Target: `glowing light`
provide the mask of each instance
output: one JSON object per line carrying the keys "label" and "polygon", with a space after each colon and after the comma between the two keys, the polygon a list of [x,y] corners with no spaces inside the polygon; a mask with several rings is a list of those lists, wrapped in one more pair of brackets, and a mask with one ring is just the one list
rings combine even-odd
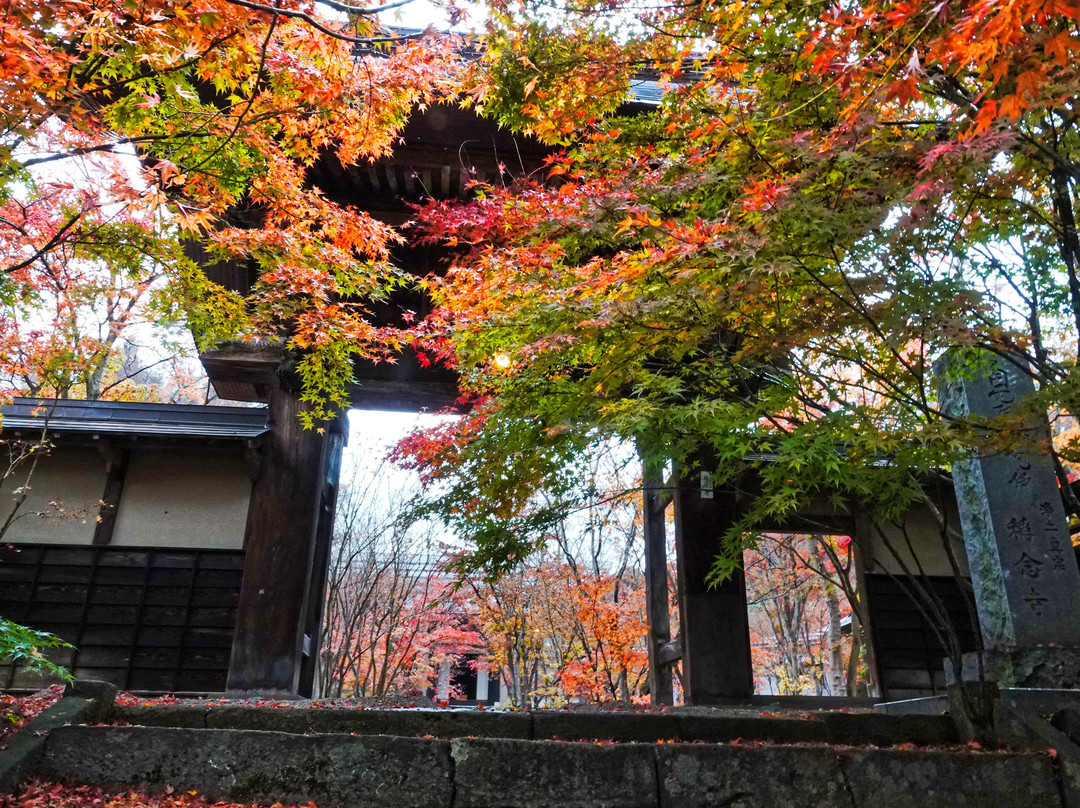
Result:
{"label": "glowing light", "polygon": [[499,369],[504,370],[509,369],[512,363],[511,359],[507,354],[500,353],[493,356],[493,364]]}

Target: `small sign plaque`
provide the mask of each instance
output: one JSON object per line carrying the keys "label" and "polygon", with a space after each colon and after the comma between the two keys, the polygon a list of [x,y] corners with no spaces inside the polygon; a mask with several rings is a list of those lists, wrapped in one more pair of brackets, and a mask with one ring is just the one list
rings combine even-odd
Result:
{"label": "small sign plaque", "polygon": [[714,499],[714,493],[713,476],[711,472],[705,471],[700,472],[700,495],[702,499]]}

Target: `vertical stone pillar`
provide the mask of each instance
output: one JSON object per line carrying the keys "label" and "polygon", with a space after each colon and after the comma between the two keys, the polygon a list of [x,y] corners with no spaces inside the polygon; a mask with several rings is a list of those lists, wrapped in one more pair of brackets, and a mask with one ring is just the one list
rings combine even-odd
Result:
{"label": "vertical stone pillar", "polygon": [[445,658],[440,665],[436,686],[436,698],[441,701],[446,701],[450,698],[451,676],[451,662],[450,658]]}
{"label": "vertical stone pillar", "polygon": [[[953,465],[953,479],[984,643],[990,649],[1025,648],[1048,644],[1080,646],[1080,575],[1073,552],[1055,471],[1049,454],[1050,436],[1045,416],[1037,412],[1022,424],[1016,447],[997,453],[985,451]],[[1015,412],[1034,391],[1033,381],[1019,362],[988,354],[984,365],[975,377],[959,374],[959,355],[951,354],[938,366],[943,411],[955,417],[976,416],[991,418]]]}
{"label": "vertical stone pillar", "polygon": [[712,489],[711,477],[703,476],[700,464],[678,469],[678,486],[675,493],[675,522],[681,623],[683,676],[686,703],[695,705],[716,704],[728,699],[746,698],[754,694],[745,579],[741,563],[733,576],[718,586],[710,588],[707,577],[720,550],[723,534],[737,520],[735,491]]}

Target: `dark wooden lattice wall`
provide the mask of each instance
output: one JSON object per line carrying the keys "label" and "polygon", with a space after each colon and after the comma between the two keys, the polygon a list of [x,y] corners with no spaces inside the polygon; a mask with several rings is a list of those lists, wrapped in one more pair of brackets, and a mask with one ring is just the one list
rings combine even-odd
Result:
{"label": "dark wooden lattice wall", "polygon": [[[122,688],[135,691],[220,692],[225,690],[244,560],[242,551],[20,544],[0,546],[0,616],[58,635],[77,647],[54,655],[57,661],[70,667],[75,676],[112,681]],[[16,666],[0,666],[0,688],[35,686],[41,680]]]}
{"label": "dark wooden lattice wall", "polygon": [[[936,634],[904,589],[911,586],[902,576],[896,579],[884,574],[867,574],[864,578],[872,632],[884,696],[888,699],[906,699],[933,695],[945,692],[944,661],[946,653]],[[976,636],[969,610],[974,611],[973,603],[953,577],[926,576],[920,579],[940,600],[948,614],[964,652],[976,651]]]}

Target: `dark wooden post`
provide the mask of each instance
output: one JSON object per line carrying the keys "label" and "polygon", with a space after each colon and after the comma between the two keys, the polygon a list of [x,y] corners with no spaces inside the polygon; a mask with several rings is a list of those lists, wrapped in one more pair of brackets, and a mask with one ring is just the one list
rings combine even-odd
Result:
{"label": "dark wooden post", "polygon": [[131,450],[126,448],[120,449],[110,445],[102,446],[102,452],[105,459],[106,485],[101,499],[99,513],[92,541],[93,545],[106,545],[111,543],[123,489],[130,460]]}
{"label": "dark wooden post", "polygon": [[736,499],[734,491],[712,488],[711,476],[703,477],[700,465],[692,463],[678,470],[678,481],[675,493],[675,528],[681,621],[683,680],[686,704],[715,704],[727,699],[747,698],[753,694],[753,685],[745,579],[741,563],[733,576],[712,589],[705,581],[720,550],[723,535],[736,519]]}
{"label": "dark wooden post", "polygon": [[319,658],[326,590],[332,545],[334,520],[340,475],[341,460],[347,433],[347,421],[342,417],[328,427],[330,433],[323,490],[320,496],[320,506],[310,567],[311,573],[307,600],[307,613],[304,634],[304,656],[301,667],[299,690],[300,695],[309,698],[314,695],[314,684]]}
{"label": "dark wooden post", "polygon": [[328,455],[329,434],[312,429],[304,430],[298,417],[302,406],[295,394],[274,384],[269,394],[269,433],[264,439],[254,483],[245,532],[245,561],[227,687],[228,691],[277,696],[295,696],[299,690],[312,562]]}
{"label": "dark wooden post", "polygon": [[662,471],[643,459],[643,527],[645,546],[645,577],[649,639],[649,678],[651,703],[655,706],[673,704],[673,689],[670,659],[666,657],[671,639],[667,572],[665,507],[670,497],[663,489]]}
{"label": "dark wooden post", "polygon": [[883,696],[881,672],[878,662],[877,640],[873,625],[871,597],[867,583],[867,568],[876,564],[873,554],[874,543],[872,522],[866,514],[860,511],[854,516],[854,529],[851,536],[854,543],[854,567],[855,583],[861,603],[863,651],[868,676],[867,695],[873,697]]}

